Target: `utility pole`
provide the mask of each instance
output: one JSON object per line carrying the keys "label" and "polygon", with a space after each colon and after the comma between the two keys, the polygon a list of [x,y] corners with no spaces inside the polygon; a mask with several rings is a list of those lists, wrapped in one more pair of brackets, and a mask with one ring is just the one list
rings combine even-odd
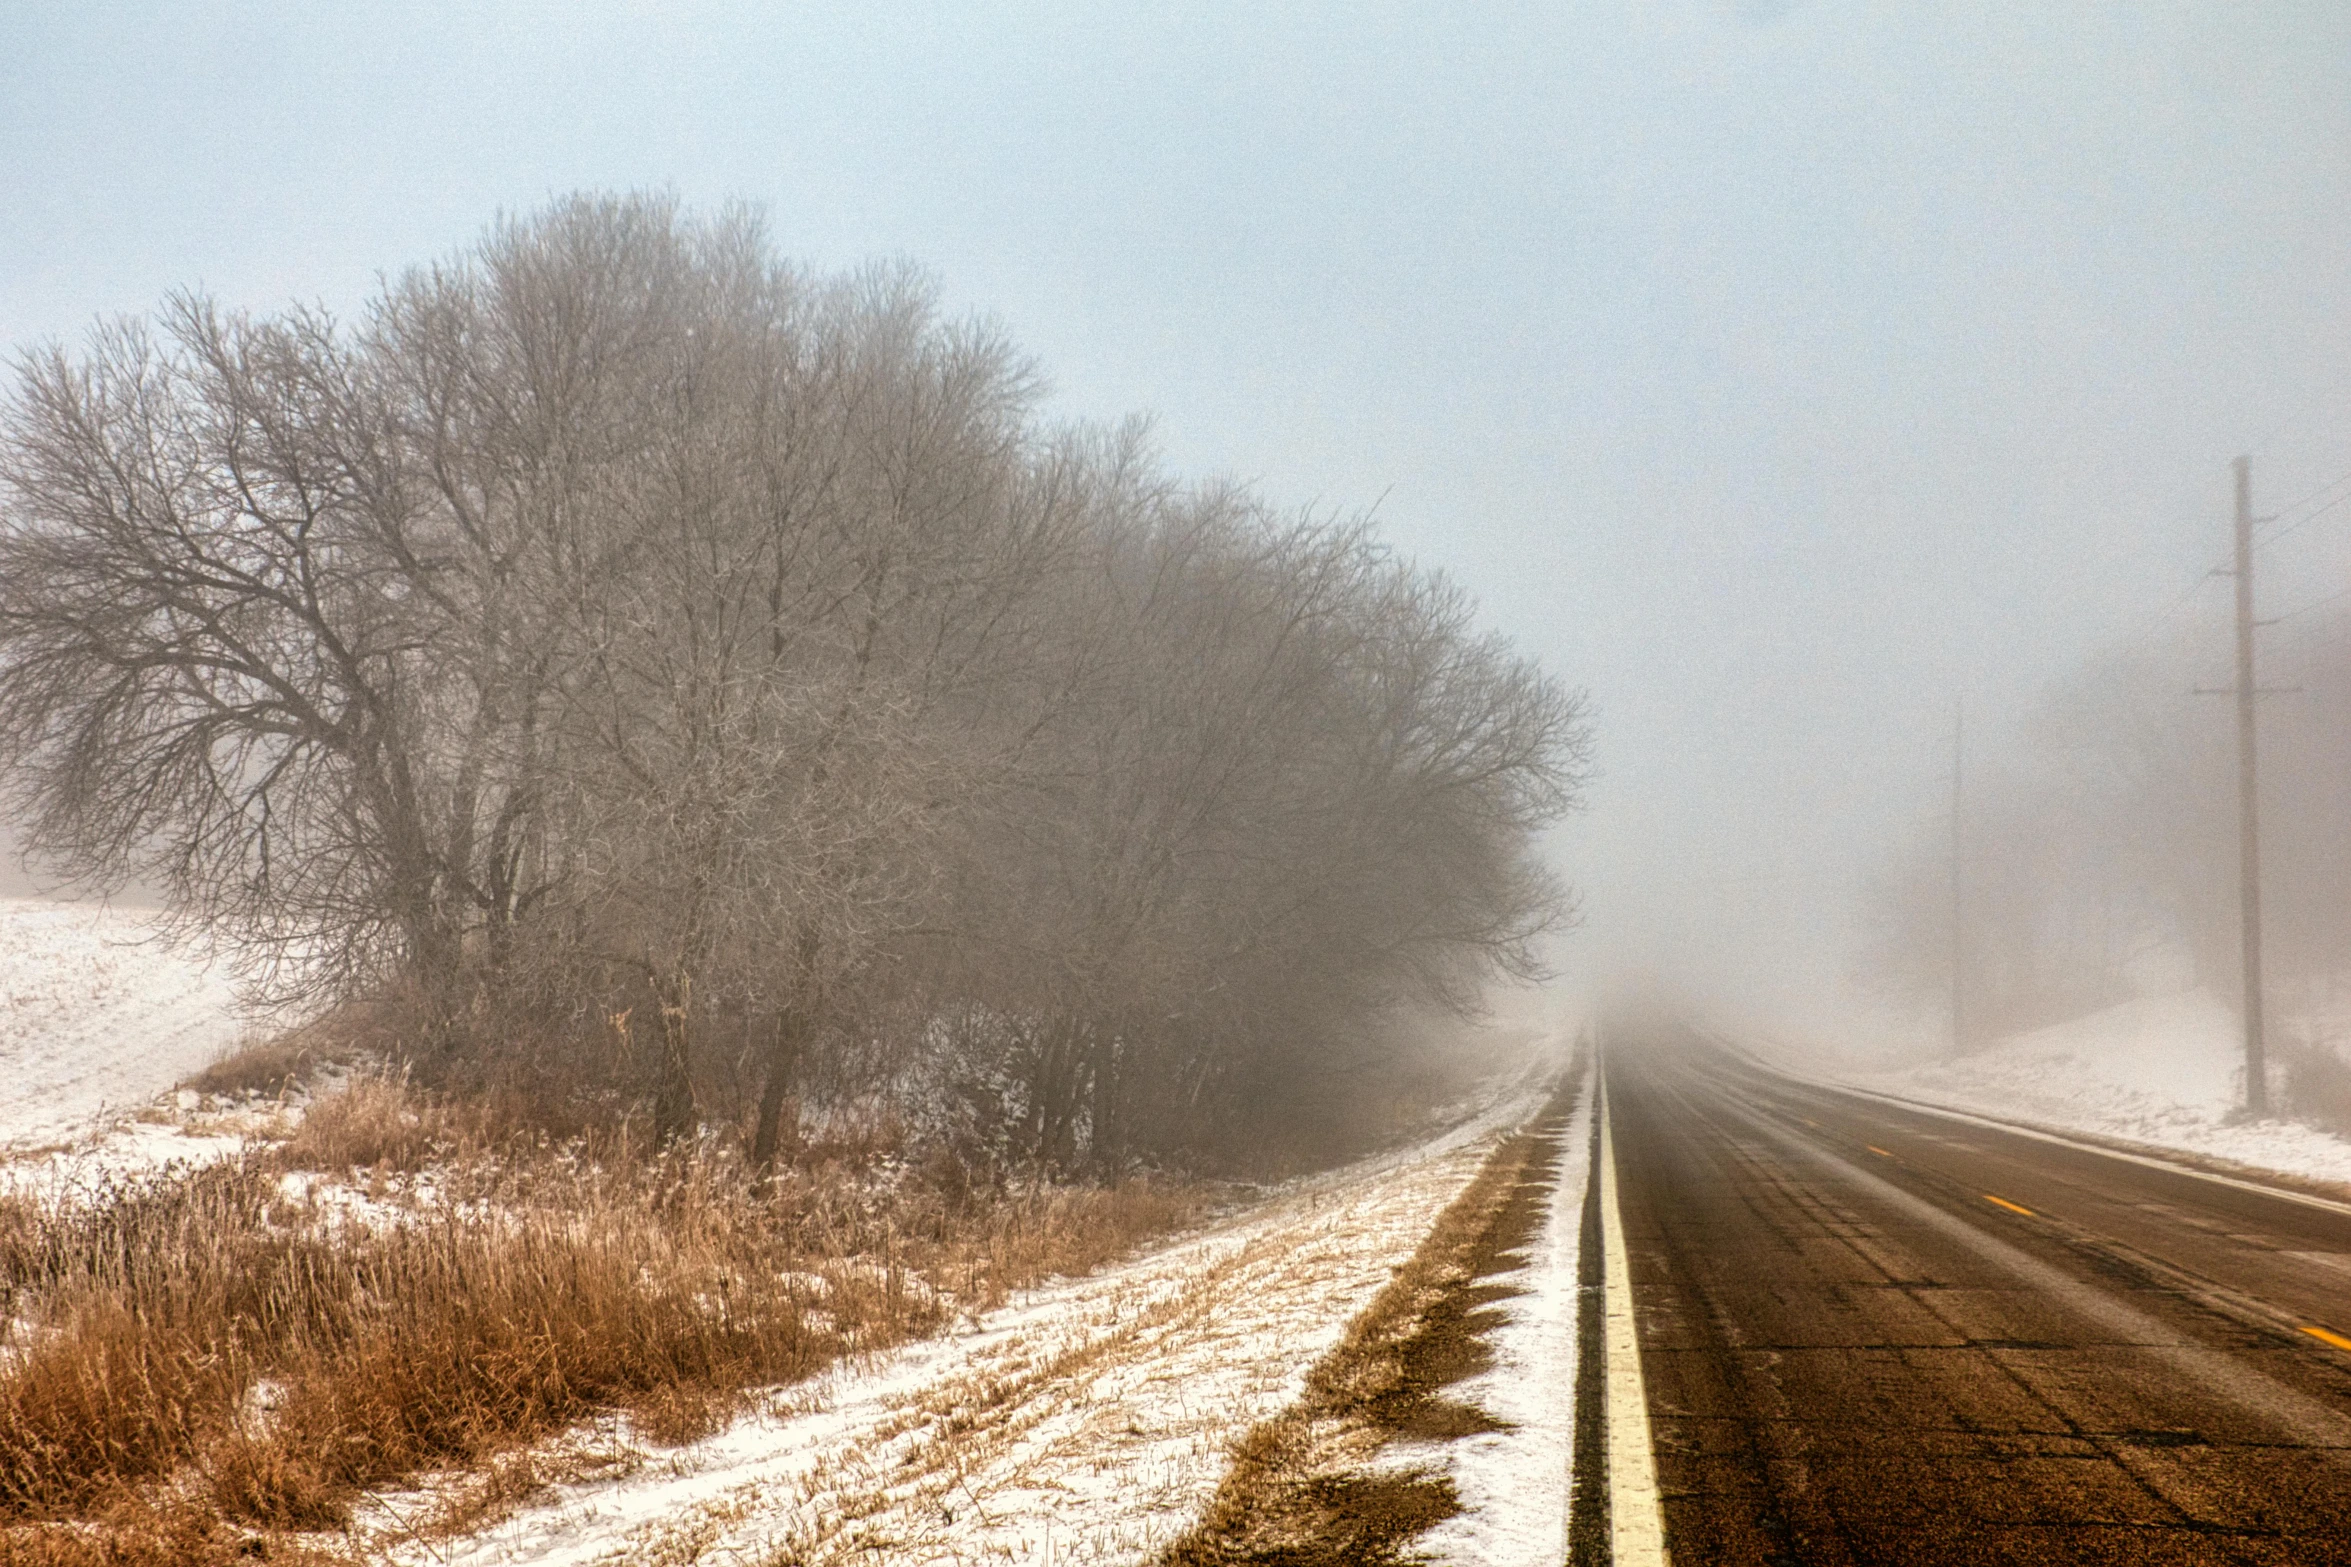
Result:
{"label": "utility pole", "polygon": [[1950,824],[1950,891],[1951,897],[1950,986],[1951,1039],[1954,1056],[1964,1052],[1966,1039],[1964,999],[1965,953],[1963,851],[1964,699],[1955,699]]}
{"label": "utility pole", "polygon": [[2240,456],[2234,460],[2236,685],[2240,819],[2240,870],[2242,989],[2247,1114],[2262,1118],[2268,1114],[2265,1067],[2255,711],[2258,693],[2255,681],[2252,540],[2253,519],[2250,500],[2249,457]]}

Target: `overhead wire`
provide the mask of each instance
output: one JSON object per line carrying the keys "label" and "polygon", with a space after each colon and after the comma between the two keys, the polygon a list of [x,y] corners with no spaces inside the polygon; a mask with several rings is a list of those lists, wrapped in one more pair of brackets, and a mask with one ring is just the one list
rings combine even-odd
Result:
{"label": "overhead wire", "polygon": [[2319,496],[2351,482],[2351,472],[2347,472],[2314,487],[2293,501],[2279,507],[2276,516],[2268,520],[2273,522],[2287,516]]}
{"label": "overhead wire", "polygon": [[2351,596],[2351,587],[2346,587],[2303,604],[2292,610],[2265,619],[2262,623],[2268,626],[2275,626],[2289,623],[2317,610]]}
{"label": "overhead wire", "polygon": [[[2351,502],[2351,471],[2315,487],[2280,508],[2271,521],[2271,531],[2253,541],[2258,549],[2285,538]],[[2306,661],[2344,642],[2345,631],[2333,620],[2322,620],[2298,637],[2270,647],[2267,656],[2273,660]],[[2294,624],[2321,610],[2351,598],[2351,587],[2345,587],[2322,595],[2261,621],[2263,628]]]}
{"label": "overhead wire", "polygon": [[2268,651],[2266,661],[2272,665],[2306,665],[2315,658],[2351,641],[2351,628],[2338,621],[2327,621],[2312,627],[2300,637]]}
{"label": "overhead wire", "polygon": [[[2351,502],[2351,471],[2310,489],[2279,508],[2267,521],[2269,531],[2255,536],[2252,546],[2257,550],[2292,535]],[[2214,579],[2234,575],[2233,556],[2225,557],[2197,574],[2172,600],[2132,631],[2118,638],[2113,646],[2118,650],[2136,650],[2163,631]],[[2252,446],[2251,451],[2259,454],[2279,435],[2325,404],[2351,391],[2349,379],[2309,400]],[[2266,626],[2294,621],[2351,596],[2351,588],[2345,588],[2263,621]],[[2332,644],[2324,640],[2330,627],[2322,623],[2312,631],[2318,641],[2305,640],[2271,652],[2271,657],[2303,655]]]}
{"label": "overhead wire", "polygon": [[[2269,521],[2271,531],[2254,539],[2254,548],[2261,548],[2293,533],[2351,499],[2351,473],[2346,473],[2280,507]],[[2199,573],[2174,599],[2136,630],[2116,639],[2115,647],[2133,650],[2158,633],[2216,577],[2233,575],[2233,559],[2225,559]],[[2306,399],[2247,448],[2250,455],[2263,455],[2278,437],[2301,423],[2318,410],[2351,394],[2351,377],[2345,378]],[[2293,515],[2304,505],[2340,490],[2304,516]],[[2061,448],[2074,432],[2067,429],[2050,444]],[[2313,603],[2291,613],[2295,616],[2318,606]]]}
{"label": "overhead wire", "polygon": [[2118,641],[2117,648],[2135,649],[2164,629],[2170,620],[2193,601],[2197,594],[2208,588],[2216,577],[2229,574],[2232,568],[2225,564],[2219,564],[2200,572],[2178,596],[2133,632]]}
{"label": "overhead wire", "polygon": [[[2275,526],[2272,531],[2254,541],[2256,548],[2262,548],[2296,532],[2318,518],[2351,501],[2351,473],[2347,473],[2312,492],[2294,505],[2299,505],[2331,490],[2340,490],[2332,498],[2283,526]],[[2290,513],[2290,508],[2277,514],[2282,519]]]}
{"label": "overhead wire", "polygon": [[2310,398],[2274,426],[2247,449],[2252,454],[2263,454],[2277,437],[2321,406],[2336,400],[2351,392],[2351,377],[2347,377]]}
{"label": "overhead wire", "polygon": [[[2351,473],[2345,473],[2308,491],[2279,509],[2271,520],[2272,532],[2255,537],[2253,544],[2256,550],[2292,534],[2351,501]],[[2223,559],[2201,572],[2168,604],[2116,643],[2119,649],[2137,649],[2164,630],[2174,618],[2217,578],[2233,575],[2233,559]],[[2345,597],[2351,597],[2351,588],[2300,606],[2265,622],[2271,624],[2293,620]],[[2342,390],[2351,390],[2351,382],[2346,382]],[[2317,406],[2318,399],[2301,411]]]}

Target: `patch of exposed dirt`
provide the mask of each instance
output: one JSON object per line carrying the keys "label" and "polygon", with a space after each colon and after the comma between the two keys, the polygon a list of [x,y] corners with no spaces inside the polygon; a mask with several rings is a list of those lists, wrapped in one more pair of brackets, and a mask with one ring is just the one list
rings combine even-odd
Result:
{"label": "patch of exposed dirt", "polygon": [[[1462,1509],[1451,1479],[1431,1471],[1376,1463],[1382,1450],[1395,1439],[1449,1440],[1508,1427],[1474,1404],[1448,1396],[1448,1390],[1489,1368],[1495,1357],[1486,1337],[1506,1320],[1501,1303],[1522,1292],[1506,1278],[1522,1269],[1544,1218],[1546,1195],[1557,1186],[1573,1092],[1564,1088],[1534,1122],[1498,1146],[1472,1182],[1438,1219],[1419,1249],[1312,1374],[1298,1404],[1250,1432],[1202,1522],[1159,1556],[1159,1567],[1363,1567],[1404,1562],[1410,1541]],[[1581,1082],[1580,1062],[1562,1081]]]}

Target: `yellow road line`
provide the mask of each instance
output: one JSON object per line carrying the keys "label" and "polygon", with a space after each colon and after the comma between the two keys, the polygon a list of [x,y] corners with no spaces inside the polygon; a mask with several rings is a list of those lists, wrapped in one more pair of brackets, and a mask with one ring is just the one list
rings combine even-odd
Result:
{"label": "yellow road line", "polygon": [[2351,1351],[2351,1338],[2317,1326],[2303,1325],[2299,1330],[2339,1350]]}
{"label": "yellow road line", "polygon": [[1662,1526],[1661,1494],[1656,1473],[1654,1438],[1648,1413],[1627,1247],[1624,1235],[1612,1138],[1612,1099],[1602,1079],[1598,1119],[1604,1291],[1602,1359],[1605,1380],[1611,1560],[1620,1567],[1671,1567]]}
{"label": "yellow road line", "polygon": [[1868,1151],[1883,1157],[1892,1158],[1896,1156],[1890,1151],[1875,1145],[1865,1145]]}
{"label": "yellow road line", "polygon": [[2036,1216],[2032,1210],[1987,1192],[1984,1197],[1987,1201],[2018,1214],[2026,1216]]}

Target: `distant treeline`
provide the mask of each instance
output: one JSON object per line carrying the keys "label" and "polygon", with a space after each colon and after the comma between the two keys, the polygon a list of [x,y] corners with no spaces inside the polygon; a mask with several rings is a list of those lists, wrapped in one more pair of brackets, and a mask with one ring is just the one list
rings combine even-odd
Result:
{"label": "distant treeline", "polygon": [[[1972,1043],[2079,1014],[2134,996],[2205,984],[2233,1003],[2240,988],[2237,755],[2234,705],[2198,694],[2230,660],[2229,625],[2219,619],[2184,622],[2092,661],[2072,674],[1999,746],[1974,749],[1960,830],[1962,984]],[[2343,1011],[2351,951],[2351,615],[2312,613],[2268,649],[2263,679],[2295,690],[2262,703],[2260,723],[2267,990],[2285,1027]],[[1884,868],[1876,888],[1861,963],[1870,980],[1937,1011],[1948,1005],[1952,972],[1951,838],[1941,820]]]}
{"label": "distant treeline", "polygon": [[76,884],[160,886],[183,924],[233,941],[278,998],[395,1006],[414,1069],[457,1083],[505,1076],[651,1120],[665,1137],[732,1119],[765,1160],[813,1086],[924,1080],[987,1135],[1060,1165],[1246,1149],[1306,1135],[1377,1060],[1365,1043],[1405,1009],[1466,1006],[1492,975],[1528,971],[1565,898],[1529,853],[1536,833],[1576,803],[1588,747],[1583,701],[1475,627],[1461,591],[1388,553],[1360,524],[1279,515],[1241,489],[1179,485],[1156,465],[1141,431],[1046,424],[1035,369],[994,329],[942,319],[927,281],[900,267],[821,277],[782,262],[752,216],[697,217],[660,198],[578,196],[494,227],[466,253],[389,281],[353,323],[308,308],[248,317],[196,295],[25,359],[0,421],[0,768],[31,854]]}

